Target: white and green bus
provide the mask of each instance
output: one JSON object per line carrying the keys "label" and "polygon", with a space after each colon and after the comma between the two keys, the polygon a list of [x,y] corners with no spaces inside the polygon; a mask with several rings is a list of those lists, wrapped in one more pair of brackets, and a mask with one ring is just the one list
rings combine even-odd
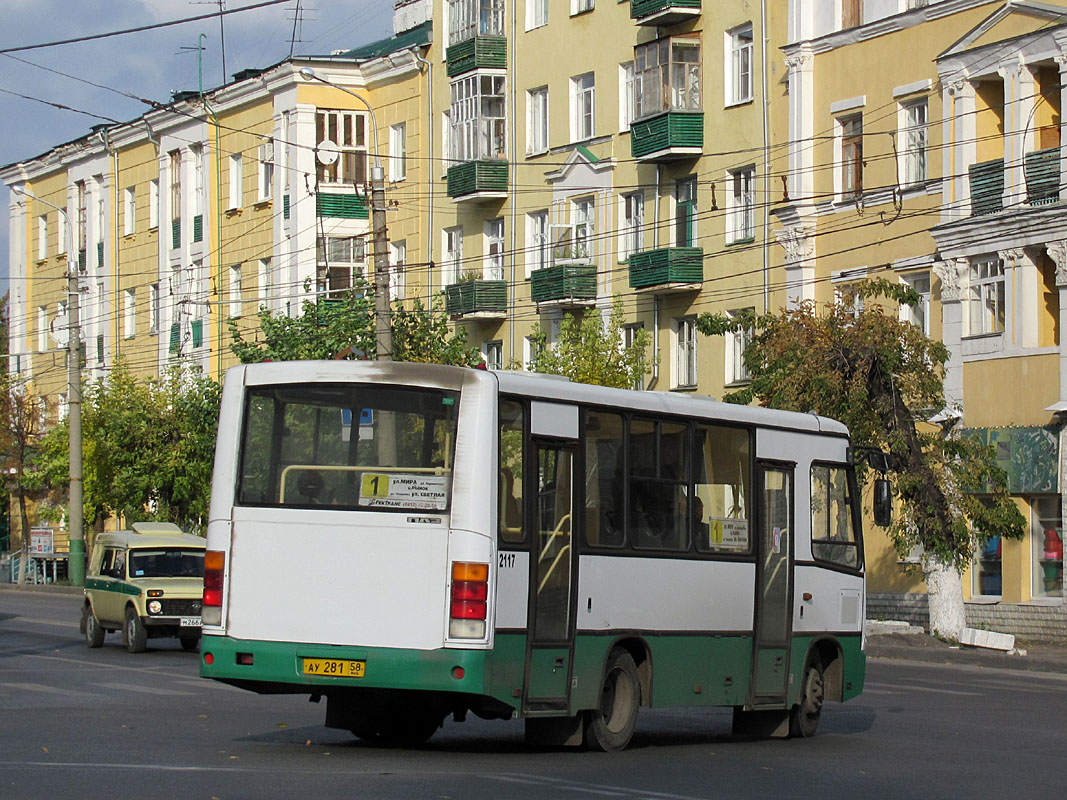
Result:
{"label": "white and green bus", "polygon": [[815,732],[824,700],[844,701],[861,693],[865,673],[863,544],[853,454],[845,426],[822,417],[719,403],[708,398],[587,386],[551,377],[410,363],[333,361],[247,364],[226,373],[211,499],[203,604],[202,676],[263,693],[303,693],[326,701],[326,724],[363,738],[412,743],[431,737],[446,717],[524,718],[528,741],[618,750],[630,742],[640,707],[733,707],[735,731],[807,737]]}

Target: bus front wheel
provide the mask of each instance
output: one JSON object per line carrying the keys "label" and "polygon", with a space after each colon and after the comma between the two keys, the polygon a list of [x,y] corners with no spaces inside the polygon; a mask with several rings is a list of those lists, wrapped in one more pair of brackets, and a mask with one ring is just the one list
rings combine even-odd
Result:
{"label": "bus front wheel", "polygon": [[609,656],[601,688],[598,707],[586,712],[584,742],[587,748],[610,752],[624,749],[629,743],[635,729],[640,700],[640,685],[636,665],[631,655],[624,650],[616,649]]}
{"label": "bus front wheel", "polygon": [[790,736],[804,738],[814,736],[818,726],[824,699],[825,684],[821,662],[816,657],[809,661],[805,668],[801,685],[801,694],[799,702],[791,711],[790,720]]}

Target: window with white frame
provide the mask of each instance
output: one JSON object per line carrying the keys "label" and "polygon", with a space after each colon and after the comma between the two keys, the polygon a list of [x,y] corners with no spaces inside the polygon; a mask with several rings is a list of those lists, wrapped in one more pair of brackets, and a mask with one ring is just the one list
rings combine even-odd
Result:
{"label": "window with white frame", "polygon": [[448,16],[449,46],[480,36],[505,36],[504,20],[505,6],[504,0],[448,0]]}
{"label": "window with white frame", "polygon": [[900,309],[901,319],[915,325],[927,336],[930,332],[930,322],[929,318],[930,306],[931,280],[929,271],[901,276],[901,280],[919,295],[919,301],[915,306],[902,305]]}
{"label": "window with white frame", "polygon": [[549,147],[549,123],[548,116],[549,108],[548,103],[549,99],[548,86],[527,90],[527,154],[534,154],[546,152]]}
{"label": "window with white frame", "polygon": [[57,254],[62,255],[67,253],[68,243],[68,237],[70,234],[69,227],[70,223],[67,213],[57,213],[57,229],[56,250]]}
{"label": "window with white frame", "polygon": [[157,334],[160,328],[161,312],[160,287],[159,283],[154,283],[149,285],[149,334]]}
{"label": "window with white frame", "polygon": [[485,222],[485,244],[484,277],[490,280],[504,280],[504,219],[501,217]]}
{"label": "window with white frame", "polygon": [[634,48],[634,65],[636,85],[633,118],[640,119],[669,111],[699,111],[702,107],[702,78],[699,41],[691,38],[673,38],[667,37]]}
{"label": "window with white frame", "polygon": [[447,286],[457,283],[463,269],[463,233],[461,225],[444,229],[443,233],[442,262],[442,285]]}
{"label": "window with white frame", "polygon": [[[644,323],[632,323],[624,326],[623,331],[623,344],[625,349],[629,350],[637,345],[640,332],[644,329]],[[644,381],[643,376],[638,376],[631,388],[635,390],[642,390]]]}
{"label": "window with white frame", "polygon": [[503,367],[503,347],[501,339],[485,342],[483,348],[483,356],[487,369],[492,370],[501,370]]}
{"label": "window with white frame", "polygon": [[594,10],[595,4],[595,0],[571,0],[571,9],[570,14],[572,16]]}
{"label": "window with white frame", "polygon": [[257,274],[258,305],[270,308],[274,295],[272,258],[265,258],[258,261]]}
{"label": "window with white frame", "polygon": [[475,73],[453,81],[450,85],[451,158],[458,163],[488,159],[503,159],[507,157],[506,142],[506,112],[505,77],[501,74]]}
{"label": "window with white frame", "polygon": [[389,291],[390,302],[395,302],[405,298],[406,240],[390,241]]}
{"label": "window with white frame", "polygon": [[124,330],[125,338],[130,339],[136,335],[136,294],[135,289],[125,289],[123,297],[123,308]]}
{"label": "window with white frame", "polygon": [[594,137],[595,132],[595,77],[593,71],[570,78],[570,135],[572,141],[580,141]]}
{"label": "window with white frame", "polygon": [[545,26],[548,22],[548,12],[549,0],[527,0],[526,7],[526,19],[525,26],[526,30],[531,30],[535,28]]}
{"label": "window with white frame", "polygon": [[59,393],[57,399],[57,416],[59,423],[67,419],[69,414],[69,410],[68,393]]}
{"label": "window with white frame", "polygon": [[593,250],[593,238],[595,231],[595,200],[591,197],[585,197],[573,201],[571,208],[572,214],[574,254],[576,258],[587,259],[591,258]]}
{"label": "window with white frame", "polygon": [[232,210],[241,208],[243,204],[242,188],[243,172],[242,155],[238,153],[229,155],[229,184],[228,209]]}
{"label": "window with white frame", "polygon": [[697,334],[695,317],[683,317],[675,320],[672,326],[675,334],[674,363],[674,377],[673,386],[677,388],[691,387],[697,385]]}
{"label": "window with white frame", "polygon": [[901,106],[902,124],[903,162],[903,183],[908,186],[924,183],[928,177],[928,106],[927,99],[922,99]]}
{"label": "window with white frame", "polygon": [[170,219],[173,222],[181,219],[182,207],[182,155],[180,150],[174,150],[169,155],[169,168],[168,172],[169,186]]}
{"label": "window with white frame", "polygon": [[636,82],[634,60],[619,64],[619,127],[620,131],[628,130],[634,117]]}
{"label": "window with white frame", "polygon": [[272,199],[275,165],[275,144],[273,138],[269,138],[258,147],[258,157],[257,196],[258,202],[264,202]]}
{"label": "window with white frame", "polygon": [[697,212],[697,177],[695,175],[675,180],[674,202],[675,206],[675,247],[691,247],[696,246],[697,238],[696,226]]}
{"label": "window with white frame", "polygon": [[863,189],[863,130],[862,113],[837,119],[838,138],[840,150],[839,169],[839,178],[840,192],[843,199],[849,199],[861,196]]}
{"label": "window with white frame", "polygon": [[203,214],[206,206],[206,189],[204,167],[204,149],[201,144],[196,143],[190,146],[190,153],[193,164],[194,179],[193,206],[193,212],[194,216]]}
{"label": "window with white frame", "polygon": [[69,331],[69,320],[67,316],[68,305],[66,300],[57,302],[56,315],[52,322],[52,326],[51,330],[52,340],[55,344],[59,344],[59,339],[56,337],[60,330]]}
{"label": "window with white frame", "polygon": [[37,310],[37,351],[43,353],[48,349],[48,328],[49,330],[47,306],[39,306]]}
{"label": "window with white frame", "polygon": [[441,115],[441,140],[442,144],[441,151],[446,156],[441,159],[441,169],[440,174],[442,178],[447,176],[448,169],[454,164],[451,157],[452,149],[451,140],[452,136],[451,119],[450,111],[443,111]]}
{"label": "window with white frame", "polygon": [[134,234],[136,229],[136,186],[125,187],[124,194],[123,213],[124,235],[128,236]]}
{"label": "window with white frame", "polygon": [[728,197],[727,242],[731,243],[754,240],[755,235],[755,166],[748,166],[728,173],[729,193]]}
{"label": "window with white frame", "polygon": [[353,288],[356,284],[358,277],[362,275],[366,259],[366,241],[364,236],[320,236],[317,240],[317,288],[331,295]]}
{"label": "window with white frame", "polygon": [[37,222],[37,254],[38,260],[43,260],[47,258],[48,250],[47,242],[48,236],[47,214],[38,215]]}
{"label": "window with white frame", "polygon": [[317,179],[324,183],[341,183],[363,185],[367,179],[367,156],[365,123],[366,117],[363,113],[348,110],[318,109],[316,113],[316,161]]}
{"label": "window with white frame", "polygon": [[398,123],[390,127],[389,179],[394,182],[406,179],[407,175],[406,142],[406,123]]}
{"label": "window with white frame", "polygon": [[240,317],[242,313],[242,264],[234,264],[229,269],[229,316],[235,318]]}
{"label": "window with white frame", "polygon": [[550,242],[547,210],[540,210],[526,214],[526,277],[529,278],[532,272],[550,266]]}
{"label": "window with white frame", "polygon": [[751,22],[726,32],[727,73],[726,88],[726,105],[732,105],[748,102],[753,99],[753,31]]}
{"label": "window with white frame", "polygon": [[543,347],[539,338],[534,335],[530,335],[523,338],[523,369],[527,371],[532,371],[536,361]]}
{"label": "window with white frame", "polygon": [[1002,333],[1005,328],[1006,286],[1004,264],[1001,259],[994,255],[977,259],[970,264],[967,299],[968,305],[968,336]]}
{"label": "window with white frame", "polygon": [[[737,383],[751,380],[751,375],[745,364],[744,359],[745,352],[752,340],[754,330],[750,327],[745,327],[740,330],[728,332],[726,344],[726,372],[725,377],[727,383]],[[737,319],[748,313],[752,313],[755,309],[751,308],[727,311],[727,317],[731,319]]]}
{"label": "window with white frame", "polygon": [[625,261],[633,254],[641,252],[644,248],[644,192],[631,192],[621,195],[621,225],[618,260]]}
{"label": "window with white frame", "polygon": [[158,227],[159,223],[159,208],[160,202],[159,179],[152,179],[149,183],[149,228],[154,229]]}

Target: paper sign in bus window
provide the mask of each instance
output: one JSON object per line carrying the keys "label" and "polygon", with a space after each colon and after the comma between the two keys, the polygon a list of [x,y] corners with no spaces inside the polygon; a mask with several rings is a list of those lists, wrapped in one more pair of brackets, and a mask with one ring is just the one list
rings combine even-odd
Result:
{"label": "paper sign in bus window", "polygon": [[709,523],[709,545],[712,550],[747,551],[749,546],[748,531],[748,521],[743,519],[712,518]]}
{"label": "paper sign in bus window", "polygon": [[444,510],[447,506],[448,476],[397,474],[366,473],[361,477],[359,505],[363,507],[373,507],[430,510]]}

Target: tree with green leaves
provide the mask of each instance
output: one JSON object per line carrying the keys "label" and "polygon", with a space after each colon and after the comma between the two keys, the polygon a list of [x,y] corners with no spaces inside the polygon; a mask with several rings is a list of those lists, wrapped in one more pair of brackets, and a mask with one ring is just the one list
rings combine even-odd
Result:
{"label": "tree with green leaves", "polygon": [[879,279],[864,283],[820,312],[812,301],[776,314],[729,316],[705,314],[698,318],[697,328],[706,335],[751,331],[753,336],[743,358],[753,380],[747,387],[724,397],[727,401],[822,414],[847,424],[856,448],[876,448],[888,454],[888,474],[900,505],[888,533],[901,557],[921,546],[920,563],[927,586],[932,632],[958,641],[965,625],[961,572],[971,563],[977,546],[995,536],[1020,539],[1026,523],[1006,490],[1006,474],[996,465],[991,448],[953,431],[952,423],[939,426],[927,422],[945,407],[943,384],[948,349],[873,301],[881,298],[910,305],[919,301],[911,288]]}
{"label": "tree with green leaves", "polygon": [[566,315],[560,326],[559,335],[551,347],[547,346],[544,331],[539,332],[531,338],[535,353],[531,368],[535,372],[563,375],[576,382],[621,388],[632,388],[639,385],[651,368],[651,360],[648,354],[651,337],[643,328],[636,331],[630,348],[624,345],[624,317],[621,301],[616,300],[607,321],[599,309],[588,309],[579,313]]}

